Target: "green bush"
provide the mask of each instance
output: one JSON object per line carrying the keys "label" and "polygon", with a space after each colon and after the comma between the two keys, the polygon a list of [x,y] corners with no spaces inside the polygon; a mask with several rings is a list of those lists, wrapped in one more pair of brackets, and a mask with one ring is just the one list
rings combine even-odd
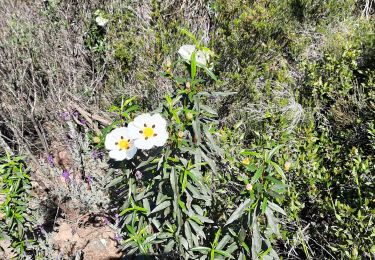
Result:
{"label": "green bush", "polygon": [[31,195],[31,191],[30,176],[28,172],[24,167],[23,157],[12,157],[8,155],[4,157],[0,157],[0,215],[1,219],[0,226],[0,240],[11,240],[11,246],[14,250],[14,253],[18,256],[24,255],[28,244],[34,243],[32,242],[34,241],[27,237],[27,234],[31,232],[33,223],[28,205]]}

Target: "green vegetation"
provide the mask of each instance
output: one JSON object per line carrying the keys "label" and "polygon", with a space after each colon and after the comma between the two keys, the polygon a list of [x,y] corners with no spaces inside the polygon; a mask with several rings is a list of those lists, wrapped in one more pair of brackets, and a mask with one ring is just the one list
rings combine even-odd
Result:
{"label": "green vegetation", "polygon": [[[10,247],[14,248],[17,255],[24,255],[27,245],[33,242],[32,240],[28,239],[27,235],[32,229],[32,225],[33,223],[30,214],[31,213],[28,207],[28,202],[31,195],[30,177],[27,170],[24,169],[23,159],[20,157],[11,157],[8,153],[7,156],[0,158],[0,215],[1,219],[0,226],[0,240],[7,238],[12,242]],[[0,246],[0,253],[4,250]]]}
{"label": "green vegetation", "polygon": [[[36,24],[14,12],[8,21],[0,48],[6,50],[0,81],[6,91],[0,91],[4,105],[0,106],[0,140],[11,149],[26,155],[24,159],[57,184],[63,170],[76,171],[75,179],[57,188],[47,182],[49,196],[58,197],[53,203],[62,208],[62,214],[53,213],[53,217],[73,222],[86,214],[105,217],[116,234],[117,246],[124,255],[135,255],[193,259],[375,259],[375,29],[373,0],[262,0],[254,1],[232,0],[184,1],[94,1],[74,7],[62,1],[49,0],[44,7],[33,7]],[[27,206],[30,199],[30,177],[22,170],[23,160],[7,157],[0,159],[1,188],[0,193],[0,234],[8,239],[18,254],[42,255],[26,245],[28,231],[33,226]],[[116,127],[125,126],[142,113],[160,113],[167,121],[169,138],[165,146],[138,152],[134,158],[119,162],[109,161],[105,149],[106,136]],[[70,169],[63,163],[51,166],[39,160],[41,154],[50,153],[56,140],[71,152]],[[189,44],[196,45],[197,50],[188,62],[177,55],[179,47]],[[212,68],[197,63],[197,52],[212,50]],[[55,257],[48,237],[52,233],[41,236],[29,233]],[[79,212],[75,216],[61,204],[74,200]],[[104,153],[104,160],[90,157],[92,151]],[[50,41],[47,45],[37,37],[50,34]],[[66,110],[72,118],[62,120],[60,114]],[[82,253],[72,249],[69,258]],[[23,96],[22,106],[13,106]],[[54,104],[57,111],[46,110]],[[87,175],[95,176],[86,184]]]}

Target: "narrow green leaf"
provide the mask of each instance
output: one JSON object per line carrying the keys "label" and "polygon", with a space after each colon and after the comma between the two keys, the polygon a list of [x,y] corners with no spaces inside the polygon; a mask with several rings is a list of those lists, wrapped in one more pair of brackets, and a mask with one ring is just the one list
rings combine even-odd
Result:
{"label": "narrow green leaf", "polygon": [[274,155],[283,145],[279,145],[275,147],[271,150],[266,159],[267,161],[271,160]]}
{"label": "narrow green leaf", "polygon": [[167,201],[165,201],[163,202],[153,209],[149,215],[153,214],[166,208],[170,206],[171,204],[169,200]]}
{"label": "narrow green leaf", "polygon": [[192,233],[188,221],[185,221],[184,226],[184,228],[185,236],[189,245],[189,248],[193,247]]}
{"label": "narrow green leaf", "polygon": [[217,253],[226,257],[231,258],[229,259],[234,259],[234,257],[229,253],[225,251],[216,249],[214,250],[216,254]]}
{"label": "narrow green leaf", "polygon": [[252,184],[256,183],[258,179],[259,179],[262,174],[264,170],[264,166],[260,166],[256,172],[255,173],[251,180],[251,184]]}
{"label": "narrow green leaf", "polygon": [[203,230],[203,227],[198,225],[195,221],[189,220],[188,221],[195,232],[201,237],[205,239],[206,239],[206,236]]}
{"label": "narrow green leaf", "polygon": [[261,207],[261,208],[262,213],[263,215],[266,210],[268,203],[268,199],[265,197],[264,197],[262,202]]}
{"label": "narrow green leaf", "polygon": [[257,260],[259,259],[258,256],[259,252],[261,252],[262,241],[260,233],[256,212],[255,210],[253,214],[252,233],[252,245],[251,249],[252,257],[253,260]]}
{"label": "narrow green leaf", "polygon": [[194,51],[191,56],[191,76],[192,82],[195,78],[196,74],[197,63],[196,62],[196,51]]}
{"label": "narrow green leaf", "polygon": [[278,222],[277,220],[274,216],[270,208],[268,206],[265,211],[266,219],[267,217],[268,226],[269,226],[273,233],[279,236],[280,234],[278,226]]}
{"label": "narrow green leaf", "polygon": [[211,250],[210,248],[206,247],[195,247],[191,249],[191,251],[195,251],[199,252],[203,254],[208,254]]}
{"label": "narrow green leaf", "polygon": [[216,249],[223,249],[227,244],[230,240],[232,238],[228,235],[225,235],[220,241],[217,246]]}
{"label": "narrow green leaf", "polygon": [[280,174],[283,179],[286,180],[286,177],[283,171],[279,165],[272,161],[270,161],[270,163],[274,168],[278,174]]}
{"label": "narrow green leaf", "polygon": [[274,203],[270,201],[269,204],[268,204],[271,209],[280,213],[281,213],[281,214],[286,216],[287,215],[286,213],[281,207]]}
{"label": "narrow green leaf", "polygon": [[202,104],[200,106],[202,110],[208,113],[216,116],[218,115],[216,111],[212,108],[206,105]]}
{"label": "narrow green leaf", "polygon": [[249,206],[251,202],[251,199],[246,199],[245,201],[241,203],[238,207],[232,214],[225,224],[226,225],[230,224],[231,223],[241,217],[245,211]]}

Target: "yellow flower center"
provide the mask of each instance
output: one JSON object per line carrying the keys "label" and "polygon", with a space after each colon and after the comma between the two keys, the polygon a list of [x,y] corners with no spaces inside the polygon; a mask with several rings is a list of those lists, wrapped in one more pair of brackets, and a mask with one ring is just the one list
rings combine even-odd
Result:
{"label": "yellow flower center", "polygon": [[120,150],[126,149],[125,150],[129,149],[130,145],[129,146],[129,141],[125,139],[120,139],[120,140],[117,145],[119,146]]}
{"label": "yellow flower center", "polygon": [[154,136],[154,129],[150,127],[145,127],[143,130],[143,136],[144,134],[145,138],[149,138],[153,136]]}

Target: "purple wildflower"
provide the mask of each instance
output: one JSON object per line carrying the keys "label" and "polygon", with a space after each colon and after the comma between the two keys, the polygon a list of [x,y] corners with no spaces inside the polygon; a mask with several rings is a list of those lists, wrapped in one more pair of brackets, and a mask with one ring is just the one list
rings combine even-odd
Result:
{"label": "purple wildflower", "polygon": [[106,217],[104,217],[104,221],[105,225],[109,225],[110,223]]}
{"label": "purple wildflower", "polygon": [[65,111],[62,113],[62,118],[66,121],[70,119],[70,115],[69,112]]}
{"label": "purple wildflower", "polygon": [[64,170],[62,174],[62,177],[66,180],[64,181],[69,182],[71,180],[70,177],[70,173],[68,171]]}
{"label": "purple wildflower", "polygon": [[136,180],[139,180],[137,181],[141,180],[143,174],[141,173],[143,172],[137,171],[136,170],[135,176]]}
{"label": "purple wildflower", "polygon": [[93,179],[94,178],[90,175],[89,174],[86,178],[86,179],[88,183],[92,183]]}
{"label": "purple wildflower", "polygon": [[51,167],[54,167],[54,159],[53,155],[49,154],[51,155],[48,155],[47,160]]}
{"label": "purple wildflower", "polygon": [[95,159],[102,159],[103,157],[103,153],[102,152],[97,150],[93,150],[92,153],[92,157]]}
{"label": "purple wildflower", "polygon": [[86,120],[82,118],[79,118],[79,122],[82,124],[80,125],[84,125],[82,126],[86,125]]}
{"label": "purple wildflower", "polygon": [[115,233],[114,239],[118,242],[120,242],[121,238],[121,236],[117,233]]}
{"label": "purple wildflower", "polygon": [[115,215],[115,219],[118,220],[119,220],[119,214],[116,213]]}

